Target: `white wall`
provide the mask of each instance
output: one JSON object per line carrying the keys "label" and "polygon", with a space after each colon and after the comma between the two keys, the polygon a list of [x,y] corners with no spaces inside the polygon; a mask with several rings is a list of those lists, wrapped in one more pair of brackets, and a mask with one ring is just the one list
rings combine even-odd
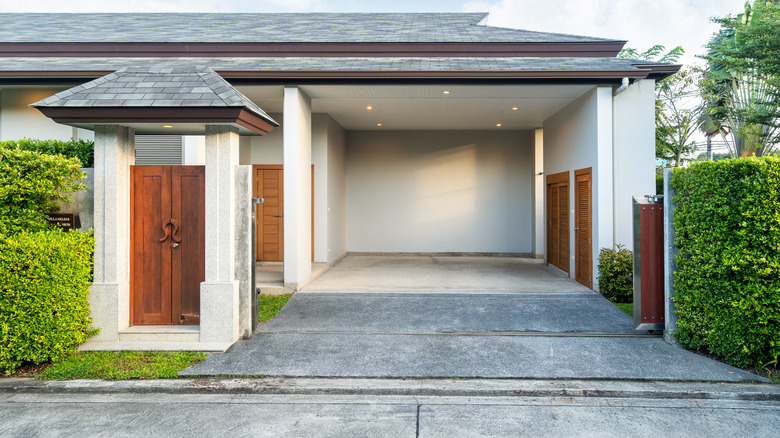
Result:
{"label": "white wall", "polygon": [[5,89],[0,92],[0,140],[14,140],[23,138],[68,140],[79,134],[87,138],[95,138],[83,130],[76,130],[69,126],[57,124],[46,117],[38,110],[28,105],[50,96],[63,90],[59,88],[35,88],[33,89]]}
{"label": "white wall", "polygon": [[592,171],[592,269],[594,288],[598,287],[596,277],[598,252],[601,247],[613,247],[613,224],[612,139],[612,87],[598,87],[586,93],[544,122],[544,172],[546,176],[561,172],[569,172],[570,204],[570,275],[574,276],[575,271],[574,256],[575,252],[574,219],[574,171],[590,167]]}
{"label": "white wall", "polygon": [[613,155],[614,169],[614,197],[615,201],[614,220],[614,242],[633,250],[633,241],[632,196],[641,196],[655,193],[655,116],[654,112],[655,80],[641,80],[631,85],[623,92],[614,97],[613,126],[614,151]]}
{"label": "white wall", "polygon": [[[249,137],[251,150],[250,154],[251,162],[241,164],[274,164],[279,165],[283,164],[283,139],[284,125],[274,128],[270,133],[263,136],[255,136]],[[270,114],[270,116],[276,120],[282,120],[283,116],[280,114]]]}
{"label": "white wall", "polygon": [[328,133],[327,178],[327,205],[326,210],[328,219],[327,240],[327,261],[332,262],[347,252],[347,228],[346,167],[346,131],[332,118],[328,116]]}
{"label": "white wall", "polygon": [[532,253],[533,132],[524,131],[348,131],[346,156],[347,184],[347,250],[357,252],[483,252]]}

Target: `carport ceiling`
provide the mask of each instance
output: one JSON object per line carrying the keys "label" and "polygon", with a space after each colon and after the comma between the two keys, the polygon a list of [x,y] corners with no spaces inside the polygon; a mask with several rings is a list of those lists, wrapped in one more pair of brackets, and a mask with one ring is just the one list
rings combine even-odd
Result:
{"label": "carport ceiling", "polygon": [[[539,128],[546,119],[594,87],[586,85],[534,85],[492,86],[390,85],[386,86],[358,85],[313,85],[300,87],[312,98],[312,111],[316,113],[328,113],[347,130],[484,130],[501,129],[506,130]],[[236,86],[237,89],[269,113],[281,113],[283,109],[283,88],[279,86]]]}

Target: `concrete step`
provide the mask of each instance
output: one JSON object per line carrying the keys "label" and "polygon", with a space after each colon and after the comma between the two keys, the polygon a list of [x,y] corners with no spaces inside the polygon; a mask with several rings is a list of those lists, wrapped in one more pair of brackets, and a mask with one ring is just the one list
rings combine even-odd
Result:
{"label": "concrete step", "polygon": [[283,283],[257,283],[257,289],[261,295],[279,295],[290,294],[294,292],[294,289],[290,287],[286,287]]}
{"label": "concrete step", "polygon": [[119,342],[137,342],[141,343],[156,342],[170,343],[191,342],[199,342],[200,329],[199,326],[191,326],[151,325],[149,326],[133,326],[119,332]]}

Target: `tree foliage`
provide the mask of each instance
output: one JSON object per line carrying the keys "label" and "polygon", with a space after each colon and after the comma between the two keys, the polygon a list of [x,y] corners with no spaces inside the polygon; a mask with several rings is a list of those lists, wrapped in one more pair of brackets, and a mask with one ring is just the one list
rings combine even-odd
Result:
{"label": "tree foliage", "polygon": [[780,52],[780,6],[767,1],[756,0],[753,4],[747,3],[742,14],[713,20],[722,27],[707,45],[708,53],[704,57],[708,64],[702,87],[702,94],[707,106],[705,121],[701,127],[709,135],[722,135],[728,144],[732,157],[773,154],[780,143]]}
{"label": "tree foliage", "polygon": [[[656,127],[656,158],[662,159],[678,167],[683,163],[684,156],[695,151],[695,146],[692,137],[699,125],[699,119],[702,111],[701,106],[695,99],[698,94],[697,88],[700,75],[698,71],[692,68],[687,68],[677,73],[656,83],[656,109],[655,113]],[[655,62],[676,63],[685,52],[682,47],[678,46],[668,51],[663,45],[655,45],[644,51],[631,48],[626,48],[620,52],[619,57]]]}

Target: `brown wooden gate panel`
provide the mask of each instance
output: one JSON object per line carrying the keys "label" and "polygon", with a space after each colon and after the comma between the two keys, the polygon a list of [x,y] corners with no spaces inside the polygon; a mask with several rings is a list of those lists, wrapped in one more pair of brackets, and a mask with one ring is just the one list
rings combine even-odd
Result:
{"label": "brown wooden gate panel", "polygon": [[258,261],[283,261],[283,212],[284,208],[283,203],[283,171],[281,165],[254,166],[255,176],[255,182],[254,197],[263,198],[265,202],[257,205],[257,247],[256,252]]}
{"label": "brown wooden gate panel", "polygon": [[199,299],[200,283],[205,280],[205,167],[199,166],[131,166],[131,320],[133,325],[158,324],[199,324]]}
{"label": "brown wooden gate panel", "polygon": [[547,176],[547,198],[548,202],[547,215],[547,246],[548,262],[568,273],[570,269],[569,256],[570,250],[569,225],[569,174],[567,171]]}
{"label": "brown wooden gate panel", "polygon": [[592,168],[575,170],[575,280],[592,289],[592,268],[593,264],[592,255],[592,202],[591,198]]}

